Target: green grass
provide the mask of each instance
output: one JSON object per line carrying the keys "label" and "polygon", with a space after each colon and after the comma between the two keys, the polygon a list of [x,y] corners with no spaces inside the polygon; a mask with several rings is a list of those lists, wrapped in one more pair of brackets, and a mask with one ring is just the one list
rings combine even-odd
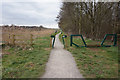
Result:
{"label": "green grass", "polygon": [[35,45],[32,46],[35,48],[31,49],[32,48],[27,49],[23,49],[19,47],[13,47],[5,48],[5,52],[7,52],[10,54],[4,54],[2,58],[2,67],[3,65],[2,72],[3,78],[36,78],[42,76],[45,71],[45,65],[48,60],[50,51],[51,49],[49,47],[50,41],[50,37],[48,36],[44,37],[41,37],[36,39],[34,42]]}
{"label": "green grass", "polygon": [[[81,47],[79,48],[73,45],[71,48],[70,43],[70,37],[68,37],[67,40],[67,47],[66,49],[71,52],[74,57],[78,68],[85,78],[118,78],[118,47],[96,47],[92,48],[91,46],[91,48],[89,47],[85,48],[87,47]],[[77,38],[74,38],[74,42],[80,45],[83,45],[81,39]],[[85,40],[88,44],[96,44],[96,41],[88,40],[89,39]],[[59,37],[61,41],[62,41],[60,37],[62,36],[60,35]]]}

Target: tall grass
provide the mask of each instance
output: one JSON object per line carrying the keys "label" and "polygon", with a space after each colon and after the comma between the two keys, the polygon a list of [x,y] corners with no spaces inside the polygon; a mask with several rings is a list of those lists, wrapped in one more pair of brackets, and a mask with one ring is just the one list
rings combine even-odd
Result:
{"label": "tall grass", "polygon": [[[34,29],[33,31],[28,29],[21,29],[23,30],[15,29],[8,29],[10,28],[6,29],[3,28],[2,31],[2,42],[6,43],[4,44],[9,44],[7,43],[14,45],[13,43],[13,39],[16,39],[15,40],[15,45],[18,46],[25,46],[29,44],[30,44],[31,36],[32,34],[33,36],[32,37],[34,43],[34,39],[37,39],[35,38],[46,36],[52,34],[54,31],[54,29],[43,29],[39,31],[37,30],[35,31]],[[13,37],[13,35],[15,35],[14,38]]]}

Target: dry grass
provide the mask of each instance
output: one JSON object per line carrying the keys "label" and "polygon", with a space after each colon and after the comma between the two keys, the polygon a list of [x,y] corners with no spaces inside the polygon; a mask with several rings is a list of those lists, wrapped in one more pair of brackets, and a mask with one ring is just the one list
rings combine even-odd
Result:
{"label": "dry grass", "polygon": [[32,29],[34,30],[29,29],[31,30],[27,29],[14,29],[6,28],[2,28],[2,37],[0,35],[0,39],[1,37],[3,42],[5,42],[5,44],[9,44],[7,43],[12,44],[13,44],[13,35],[15,35],[15,44],[18,45],[29,44],[25,42],[32,40],[31,39],[31,33],[33,35],[32,39],[33,37],[33,40],[38,37],[40,37],[47,36],[51,34],[56,30],[52,29],[46,29],[36,30]]}

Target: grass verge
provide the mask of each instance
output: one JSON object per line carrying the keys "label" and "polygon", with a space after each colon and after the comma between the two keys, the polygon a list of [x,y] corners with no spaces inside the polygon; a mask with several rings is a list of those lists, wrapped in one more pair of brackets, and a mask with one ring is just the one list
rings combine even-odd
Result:
{"label": "grass verge", "polygon": [[[71,52],[74,57],[78,68],[85,78],[118,78],[118,47],[95,47],[94,48],[86,47],[88,48],[84,47],[79,48],[73,45],[71,48],[70,43],[70,37],[65,38],[67,39],[67,47],[66,49]],[[81,39],[77,38],[74,38],[74,42],[78,44],[78,43],[81,44],[82,44],[82,43]],[[85,41],[89,44],[95,44],[98,42],[86,39]],[[61,42],[62,40],[61,35],[59,36],[60,40]]]}
{"label": "grass verge", "polygon": [[33,48],[25,49],[23,49],[19,47],[6,47],[4,50],[4,52],[7,54],[3,54],[2,57],[2,74],[3,78],[36,78],[42,76],[45,71],[45,65],[48,60],[50,51],[51,50],[49,46],[50,42],[50,36],[43,36],[45,37],[40,37],[34,40],[35,45],[33,45]]}

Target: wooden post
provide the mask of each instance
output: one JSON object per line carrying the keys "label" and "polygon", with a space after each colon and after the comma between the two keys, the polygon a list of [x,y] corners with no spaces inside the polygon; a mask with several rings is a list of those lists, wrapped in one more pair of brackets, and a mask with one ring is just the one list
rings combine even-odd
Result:
{"label": "wooden post", "polygon": [[9,40],[8,44],[10,44],[11,43],[10,34],[9,35]]}
{"label": "wooden post", "polygon": [[65,39],[65,48],[67,48],[67,36]]}
{"label": "wooden post", "polygon": [[13,33],[12,38],[12,42],[14,46],[15,44],[15,35]]}
{"label": "wooden post", "polygon": [[10,39],[10,33],[8,36],[8,40],[7,44],[9,45],[11,40]]}
{"label": "wooden post", "polygon": [[30,44],[33,48],[33,35],[31,33],[30,38]]}

